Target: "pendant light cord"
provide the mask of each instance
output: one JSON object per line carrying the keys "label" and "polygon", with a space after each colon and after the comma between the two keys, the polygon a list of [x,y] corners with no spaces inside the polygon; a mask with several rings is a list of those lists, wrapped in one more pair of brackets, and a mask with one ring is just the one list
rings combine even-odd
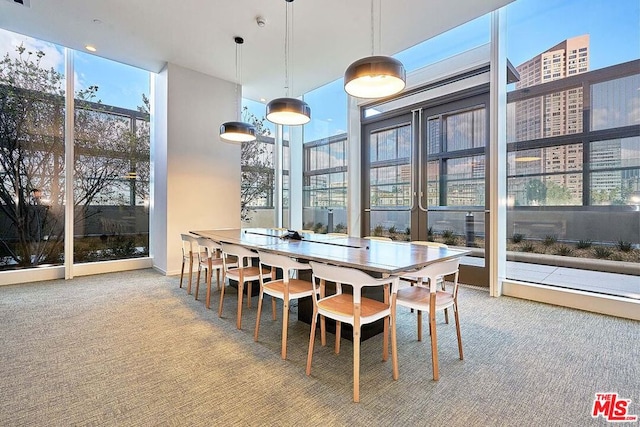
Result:
{"label": "pendant light cord", "polygon": [[381,46],[381,37],[382,29],[381,25],[382,17],[382,0],[378,0],[378,50],[378,54],[381,54],[382,51]]}
{"label": "pendant light cord", "polygon": [[236,41],[235,48],[235,58],[236,74],[235,93],[235,97],[236,117],[238,121],[240,121],[240,117],[238,101],[238,87],[239,77],[238,56],[238,48],[239,44],[238,42],[238,38],[237,38],[233,41]]}
{"label": "pendant light cord", "polygon": [[371,56],[374,56],[375,52],[374,39],[374,10],[374,0],[371,0],[370,17],[370,23],[371,29],[370,27],[371,35]]}
{"label": "pendant light cord", "polygon": [[285,50],[284,54],[285,56],[285,96],[288,97],[289,95],[289,65],[288,61],[289,51],[289,24],[288,3],[290,2],[285,1]]}

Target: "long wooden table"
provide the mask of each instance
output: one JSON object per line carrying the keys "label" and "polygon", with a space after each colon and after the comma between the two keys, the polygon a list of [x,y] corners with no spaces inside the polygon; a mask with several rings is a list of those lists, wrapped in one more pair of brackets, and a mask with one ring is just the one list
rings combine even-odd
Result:
{"label": "long wooden table", "polygon": [[302,234],[302,240],[295,240],[284,238],[285,231],[267,228],[246,228],[244,229],[222,229],[191,231],[191,233],[217,241],[236,244],[252,249],[258,249],[301,259],[328,263],[341,266],[356,268],[364,271],[387,275],[395,274],[405,271],[420,268],[433,263],[469,254],[467,250],[431,247],[419,245],[413,245],[407,242],[391,242],[350,237],[333,236],[321,234]]}
{"label": "long wooden table", "polygon": [[[310,260],[359,269],[374,275],[385,276],[423,267],[436,262],[463,256],[470,252],[466,250],[413,245],[408,242],[393,242],[317,234],[301,234],[302,240],[285,239],[286,231],[267,228],[246,228],[244,229],[229,229],[195,230],[190,233],[216,241],[241,245],[247,248],[271,252],[303,260]],[[311,298],[298,301],[298,319],[310,324],[313,310]],[[382,321],[377,324],[371,324],[362,330],[361,336],[363,340],[382,331]],[[351,337],[350,325],[343,324],[343,337]],[[332,327],[329,323],[327,329],[331,331]]]}

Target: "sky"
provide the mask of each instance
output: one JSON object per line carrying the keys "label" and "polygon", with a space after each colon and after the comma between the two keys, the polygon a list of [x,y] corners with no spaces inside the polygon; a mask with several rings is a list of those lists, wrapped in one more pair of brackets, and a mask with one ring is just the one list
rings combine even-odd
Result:
{"label": "sky", "polygon": [[[590,69],[592,70],[640,58],[640,0],[518,0],[507,6],[507,57],[516,66],[568,38],[589,33],[591,46]],[[75,56],[76,80],[79,89],[94,85],[99,86],[98,97],[103,103],[135,109],[141,104],[141,93],[149,94],[149,73],[143,70],[105,60],[85,52],[77,52]],[[489,42],[489,16],[484,16],[406,50],[394,56],[403,62],[408,72]],[[304,97],[312,111],[312,121],[304,127],[306,142],[346,132],[346,95],[343,89],[343,80],[339,79],[309,93]],[[15,54],[15,47],[21,43],[31,50],[42,49],[46,54],[43,63],[62,71],[64,65],[64,54],[62,48],[13,33],[0,30],[0,54]],[[250,111],[261,119],[265,113],[265,104],[248,100],[244,100]],[[266,120],[266,124],[274,133],[274,126]],[[284,133],[286,139],[288,131],[285,126]]]}

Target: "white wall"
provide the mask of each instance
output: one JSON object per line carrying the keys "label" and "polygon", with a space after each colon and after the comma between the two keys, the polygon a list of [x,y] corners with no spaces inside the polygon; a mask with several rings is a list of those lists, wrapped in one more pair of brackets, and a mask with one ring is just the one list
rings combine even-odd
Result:
{"label": "white wall", "polygon": [[240,227],[240,146],[222,142],[219,137],[219,127],[222,122],[237,119],[238,99],[241,95],[235,84],[170,64],[156,77],[155,88],[154,111],[159,112],[153,118],[152,168],[153,192],[151,208],[151,228],[153,237],[151,249],[154,260],[154,268],[166,274],[179,274],[181,262],[181,245],[180,234],[193,230],[200,230],[221,227]]}

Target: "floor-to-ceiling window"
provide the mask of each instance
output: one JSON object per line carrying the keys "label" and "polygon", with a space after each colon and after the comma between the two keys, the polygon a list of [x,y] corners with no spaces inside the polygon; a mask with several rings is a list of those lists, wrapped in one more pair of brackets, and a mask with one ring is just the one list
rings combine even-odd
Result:
{"label": "floor-to-ceiling window", "polygon": [[634,0],[607,1],[597,0],[564,2],[520,0],[507,7],[507,55],[520,75],[520,81],[510,86],[508,96],[508,146],[507,185],[509,204],[507,220],[508,254],[522,263],[507,264],[507,278],[626,296],[640,295],[637,275],[622,286],[623,280],[604,280],[586,284],[577,274],[554,274],[556,267],[586,268],[621,273],[623,264],[640,262],[640,29],[640,4]]}
{"label": "floor-to-ceiling window", "polygon": [[[288,209],[289,167],[289,144],[287,140],[283,140],[283,156],[282,171],[283,175],[282,206],[275,206],[276,194],[275,175],[275,125],[264,118],[265,104],[243,98],[242,120],[252,124],[256,127],[257,141],[243,143],[241,151],[241,219],[244,226],[259,227],[275,227],[275,209]],[[288,218],[285,214],[282,218]]]}
{"label": "floor-to-ceiling window", "polygon": [[313,120],[304,127],[304,164],[303,187],[303,228],[322,233],[331,232],[347,232],[347,136],[346,132],[347,110],[347,96],[343,88],[343,79],[339,79],[306,94],[303,99],[313,107]]}
{"label": "floor-to-ceiling window", "polygon": [[[65,49],[46,42],[0,30],[0,50],[3,54],[0,70],[0,172],[2,179],[0,190],[0,270],[62,264],[69,254],[65,254],[65,206],[73,202],[73,258],[76,263],[141,257],[149,254],[149,88],[150,76],[147,72],[80,52],[66,52],[76,60],[65,63]],[[73,128],[74,140],[66,140],[65,127],[68,86],[73,88],[74,101]],[[65,164],[65,153],[72,146],[76,157],[73,166]],[[73,195],[65,194],[65,182],[73,175]],[[69,75],[76,76],[72,86],[64,78]]]}

